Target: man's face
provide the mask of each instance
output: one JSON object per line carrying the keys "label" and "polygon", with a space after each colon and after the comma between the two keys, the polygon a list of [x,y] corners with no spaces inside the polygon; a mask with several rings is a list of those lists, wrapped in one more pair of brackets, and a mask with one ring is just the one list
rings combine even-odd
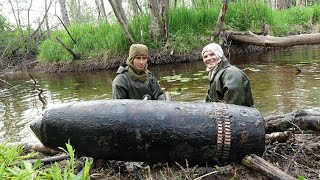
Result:
{"label": "man's face", "polygon": [[137,55],[133,60],[133,65],[139,70],[144,70],[145,67],[147,63],[147,56],[143,55]]}
{"label": "man's face", "polygon": [[211,51],[206,51],[203,55],[202,57],[203,59],[204,64],[209,68],[214,68],[218,63],[218,57]]}

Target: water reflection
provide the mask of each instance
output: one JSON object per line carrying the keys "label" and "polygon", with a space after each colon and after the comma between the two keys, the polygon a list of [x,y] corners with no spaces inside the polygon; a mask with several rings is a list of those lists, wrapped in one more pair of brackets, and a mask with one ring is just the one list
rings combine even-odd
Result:
{"label": "water reflection", "polygon": [[[34,72],[28,72],[8,74],[0,76],[0,78],[10,83],[13,87],[0,82],[0,142],[7,140],[14,142],[33,142],[37,141],[27,128],[27,124],[35,119],[40,118],[44,109],[66,102],[72,102],[90,100],[107,99],[111,99],[111,83],[115,75],[116,68],[108,71],[55,74],[45,74]],[[231,56],[231,63],[244,70],[251,80],[252,91],[256,107],[264,116],[287,113],[299,108],[312,107],[320,107],[320,95],[319,91],[320,85],[320,70],[319,66],[320,60],[320,53],[319,46],[302,46],[290,50],[274,51],[262,54],[256,54],[237,56]],[[208,81],[206,76],[205,67],[201,60],[196,62],[164,65],[150,67],[150,69],[158,78],[163,89],[170,92],[174,101],[204,101]],[[41,95],[46,102],[45,107],[38,97],[38,88],[44,90]],[[32,78],[28,75],[31,74],[37,82],[36,87]]]}

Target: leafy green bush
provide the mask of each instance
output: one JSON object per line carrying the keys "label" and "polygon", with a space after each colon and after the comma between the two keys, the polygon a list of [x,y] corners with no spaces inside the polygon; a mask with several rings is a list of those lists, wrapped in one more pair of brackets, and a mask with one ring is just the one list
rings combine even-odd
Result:
{"label": "leafy green bush", "polygon": [[27,159],[33,158],[39,153],[30,153],[26,155],[22,155],[23,151],[22,148],[17,146],[13,147],[8,147],[6,143],[0,144],[0,179],[31,179],[29,180],[38,179],[67,180],[73,180],[78,179],[85,180],[90,179],[89,174],[90,167],[92,163],[92,159],[91,161],[86,160],[83,173],[81,175],[77,176],[74,171],[75,167],[74,151],[72,147],[69,143],[66,144],[67,150],[63,150],[70,155],[70,159],[66,161],[66,165],[62,169],[57,162],[49,167],[44,167],[41,163],[40,158],[32,164],[31,162],[27,161]]}

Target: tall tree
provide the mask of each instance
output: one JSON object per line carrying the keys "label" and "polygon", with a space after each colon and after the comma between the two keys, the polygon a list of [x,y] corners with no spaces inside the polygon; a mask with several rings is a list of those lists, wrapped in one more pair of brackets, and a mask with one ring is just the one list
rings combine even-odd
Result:
{"label": "tall tree", "polygon": [[291,7],[291,0],[267,0],[267,2],[269,5],[270,6],[273,8],[278,9],[285,9]]}
{"label": "tall tree", "polygon": [[122,5],[122,0],[112,0],[115,6],[117,11],[118,11],[118,13],[121,17],[125,24],[128,24],[128,20],[126,16],[125,12]]}
{"label": "tall tree", "polygon": [[95,0],[96,7],[98,15],[98,20],[102,19],[101,18],[101,9],[99,0]]}
{"label": "tall tree", "polygon": [[11,7],[12,11],[13,14],[16,22],[17,28],[21,29],[21,24],[20,15],[20,11],[17,1],[16,2],[16,11],[14,5],[12,1],[13,0],[8,0],[9,3]]}
{"label": "tall tree", "polygon": [[[44,19],[45,17],[45,24],[48,38],[49,36],[50,38],[50,30],[49,26],[48,13],[47,13],[49,9],[48,5],[48,1],[47,3],[48,0],[45,0],[45,11],[46,13]],[[50,0],[50,7],[52,3],[52,0]]]}
{"label": "tall tree", "polygon": [[76,17],[78,22],[81,22],[82,20],[81,5],[81,1],[79,0],[77,0],[77,6]]}
{"label": "tall tree", "polygon": [[133,13],[133,16],[136,16],[142,13],[142,11],[139,5],[137,0],[130,0]]}
{"label": "tall tree", "polygon": [[128,41],[132,44],[136,43],[135,42],[130,32],[129,32],[127,20],[126,17],[124,20],[125,15],[123,10],[122,5],[118,0],[108,0],[110,4],[117,19],[125,33],[125,35]]}
{"label": "tall tree", "polygon": [[67,10],[66,4],[66,0],[59,0],[60,8],[61,13],[63,22],[66,27],[70,26],[70,22]]}
{"label": "tall tree", "polygon": [[108,21],[108,17],[107,19],[106,11],[104,3],[104,0],[100,0],[100,4],[102,16],[107,23]]}
{"label": "tall tree", "polygon": [[151,21],[151,33],[152,37],[155,41],[164,40],[164,42],[167,38],[167,12],[169,5],[169,0],[149,0],[150,15]]}
{"label": "tall tree", "polygon": [[108,22],[106,13],[105,8],[104,1],[102,0],[95,0],[96,7],[98,14],[98,20],[101,20],[102,19],[106,21],[107,22]]}
{"label": "tall tree", "polygon": [[292,4],[291,0],[280,0],[282,1],[279,0],[277,2],[276,0],[277,4],[276,5],[278,9],[286,9],[291,7],[291,2]]}
{"label": "tall tree", "polygon": [[28,23],[27,27],[29,28],[27,28],[29,33],[30,34],[31,25],[30,18],[30,12],[32,5],[33,1],[31,0],[30,4],[29,5],[27,13],[28,15],[27,14]]}
{"label": "tall tree", "polygon": [[296,6],[306,6],[307,4],[307,0],[296,0]]}
{"label": "tall tree", "polygon": [[226,0],[222,0],[222,4],[218,18],[215,29],[214,30],[212,38],[211,36],[211,41],[217,40],[222,30],[224,23],[225,16],[227,12],[228,6],[228,2],[230,1]]}

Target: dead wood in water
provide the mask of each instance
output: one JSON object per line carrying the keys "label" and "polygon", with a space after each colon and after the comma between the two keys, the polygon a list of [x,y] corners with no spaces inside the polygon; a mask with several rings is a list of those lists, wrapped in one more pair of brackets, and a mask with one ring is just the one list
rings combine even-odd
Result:
{"label": "dead wood in water", "polygon": [[265,118],[266,124],[266,133],[277,132],[286,131],[291,128],[300,130],[311,130],[315,131],[320,132],[320,113],[318,110],[310,109],[299,109],[297,110],[287,114],[282,115],[270,116]]}
{"label": "dead wood in water", "polygon": [[9,86],[13,87],[13,85],[12,85],[8,82],[4,80],[0,79],[0,83],[1,82]]}
{"label": "dead wood in water", "polygon": [[29,74],[29,75],[33,81],[34,83],[33,90],[37,90],[36,89],[40,92],[38,92],[38,97],[41,102],[43,106],[43,110],[45,108],[47,103],[46,102],[44,98],[44,97],[41,96],[41,95],[43,92],[43,90],[39,88],[36,88],[37,84],[37,82],[31,74]]}
{"label": "dead wood in water", "polygon": [[320,44],[320,33],[294,35],[285,37],[277,37],[266,35],[267,36],[262,35],[258,35],[251,32],[250,31],[246,32],[242,32],[230,30],[224,32],[226,38],[227,36],[227,41],[236,41],[245,44],[255,45],[260,46],[281,47],[287,47],[301,45],[309,45]]}
{"label": "dead wood in water", "polygon": [[62,40],[60,40],[57,36],[56,39],[69,53],[73,56],[73,60],[79,60],[81,58],[80,54],[75,53],[73,50],[65,45]]}

